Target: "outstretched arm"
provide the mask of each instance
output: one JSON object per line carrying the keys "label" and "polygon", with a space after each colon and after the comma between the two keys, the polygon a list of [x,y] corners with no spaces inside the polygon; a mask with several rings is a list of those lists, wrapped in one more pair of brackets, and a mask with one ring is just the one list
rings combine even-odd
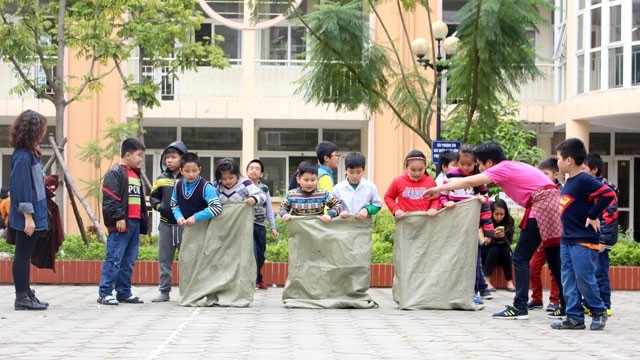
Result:
{"label": "outstretched arm", "polygon": [[439,197],[441,192],[445,191],[449,191],[468,188],[486,184],[492,183],[491,179],[486,175],[482,173],[462,178],[456,181],[430,188],[423,193],[422,197],[436,198]]}

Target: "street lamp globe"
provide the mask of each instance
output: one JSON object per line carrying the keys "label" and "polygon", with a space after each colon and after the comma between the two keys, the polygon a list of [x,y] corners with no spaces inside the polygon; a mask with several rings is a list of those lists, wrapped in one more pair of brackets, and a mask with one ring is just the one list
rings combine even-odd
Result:
{"label": "street lamp globe", "polygon": [[452,37],[447,37],[443,42],[443,49],[447,55],[453,55],[456,53],[458,44],[459,44],[459,39],[454,36],[450,36]]}
{"label": "street lamp globe", "polygon": [[437,40],[442,40],[447,36],[448,32],[448,26],[442,21],[438,20],[432,23],[432,33],[433,37]]}
{"label": "street lamp globe", "polygon": [[423,38],[415,38],[411,43],[411,50],[413,54],[422,59],[425,55],[429,58],[430,48],[430,44]]}

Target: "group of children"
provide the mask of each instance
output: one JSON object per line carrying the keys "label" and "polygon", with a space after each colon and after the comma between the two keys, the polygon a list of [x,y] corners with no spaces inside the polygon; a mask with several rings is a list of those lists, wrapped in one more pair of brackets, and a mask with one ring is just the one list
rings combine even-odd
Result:
{"label": "group of children", "polygon": [[[501,264],[508,284],[506,289],[515,292],[514,304],[492,317],[507,319],[527,319],[529,309],[541,307],[541,294],[527,304],[531,264],[541,262],[536,256],[546,258],[554,278],[559,279],[557,307],[550,316],[567,318],[551,326],[558,329],[584,328],[583,305],[593,315],[592,330],[604,329],[610,304],[610,288],[603,278],[608,270],[607,248],[615,242],[617,212],[616,194],[611,185],[586,173],[587,168],[598,178],[603,167],[596,156],[589,157],[585,165],[586,152],[581,140],[569,139],[557,146],[557,170],[551,165],[537,169],[527,164],[507,160],[499,144],[488,142],[476,147],[463,146],[457,154],[440,153],[441,174],[435,180],[428,175],[426,156],[415,149],[404,158],[405,172],[393,180],[384,196],[385,203],[397,220],[407,212],[424,210],[428,216],[434,216],[440,208],[453,208],[457,201],[476,197],[481,204],[479,224],[482,234],[479,244],[475,290],[478,297],[488,299],[495,289],[488,281],[496,265]],[[242,201],[255,208],[254,229],[254,253],[257,264],[256,287],[267,288],[261,276],[266,240],[265,219],[277,238],[268,188],[259,181],[265,169],[260,160],[251,160],[244,178],[235,160],[226,157],[217,164],[213,184],[200,176],[201,166],[197,155],[189,152],[181,141],[169,145],[162,154],[162,173],[155,182],[150,196],[152,208],[160,213],[159,237],[160,293],[152,301],[168,301],[171,288],[171,266],[175,251],[179,248],[182,228],[219,215],[225,202]],[[140,182],[139,169],[145,146],[134,138],[123,141],[121,152],[122,161],[106,174],[103,185],[103,214],[109,233],[106,259],[103,266],[98,303],[116,306],[119,302],[142,303],[131,291],[131,277],[140,233],[146,233],[146,214],[143,188]],[[361,153],[350,153],[345,158],[346,179],[336,184],[333,174],[339,163],[338,146],[329,142],[321,142],[316,149],[319,165],[305,160],[297,169],[294,188],[288,191],[278,210],[283,221],[290,221],[293,216],[318,216],[325,223],[338,216],[345,218],[352,214],[361,220],[380,211],[382,204],[375,184],[364,179],[366,160]],[[511,198],[526,209],[513,259],[516,272],[514,287],[511,271],[511,244],[515,225],[504,200],[488,201],[487,184],[497,184]],[[558,172],[569,175],[560,194]],[[551,177],[539,170],[549,170]],[[606,231],[601,232],[601,219]],[[111,295],[115,286],[117,297]]]}

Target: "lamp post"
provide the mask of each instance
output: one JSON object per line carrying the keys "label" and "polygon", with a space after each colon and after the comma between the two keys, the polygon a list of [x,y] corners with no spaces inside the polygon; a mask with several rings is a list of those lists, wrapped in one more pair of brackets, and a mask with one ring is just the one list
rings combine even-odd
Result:
{"label": "lamp post", "polygon": [[426,69],[430,68],[435,71],[436,79],[436,95],[437,99],[436,116],[436,140],[441,140],[441,98],[442,72],[448,69],[449,65],[441,61],[443,57],[442,51],[448,55],[454,55],[459,41],[456,36],[446,37],[448,30],[448,26],[443,22],[438,20],[432,23],[432,35],[437,44],[436,58],[434,62],[430,58],[431,50],[431,46],[429,42],[423,38],[417,38],[412,41],[411,46],[412,53],[417,56],[418,63]]}

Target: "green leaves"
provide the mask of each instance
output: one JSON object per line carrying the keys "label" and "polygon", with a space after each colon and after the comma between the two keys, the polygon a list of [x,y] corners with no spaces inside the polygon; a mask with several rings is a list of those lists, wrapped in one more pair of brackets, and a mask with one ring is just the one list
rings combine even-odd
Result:
{"label": "green leaves", "polygon": [[460,38],[459,53],[453,60],[454,65],[447,74],[449,98],[458,100],[458,105],[454,111],[463,113],[467,122],[467,129],[462,137],[463,141],[468,141],[468,130],[477,112],[483,120],[497,119],[497,112],[495,108],[500,106],[501,99],[513,99],[513,92],[519,90],[519,86],[542,75],[535,63],[535,50],[525,35],[528,30],[537,30],[538,26],[545,23],[545,19],[540,15],[540,10],[553,8],[547,0],[521,0],[513,1],[491,0],[470,0],[462,9],[459,16],[463,19],[455,34]]}

